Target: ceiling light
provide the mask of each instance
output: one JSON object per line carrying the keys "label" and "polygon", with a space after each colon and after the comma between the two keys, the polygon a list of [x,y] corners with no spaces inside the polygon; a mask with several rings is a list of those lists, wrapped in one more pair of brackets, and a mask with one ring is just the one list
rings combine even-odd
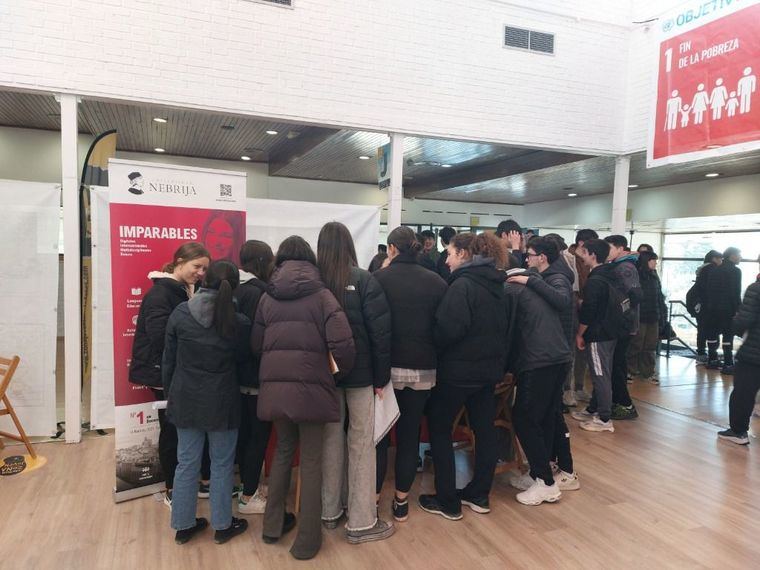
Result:
{"label": "ceiling light", "polygon": [[629,184],[628,187],[630,189],[638,188],[640,186],[637,184]]}
{"label": "ceiling light", "polygon": [[370,158],[371,157],[366,155],[362,155],[358,157],[361,160],[369,160]]}
{"label": "ceiling light", "polygon": [[570,193],[566,196],[571,197],[577,197],[578,194],[576,193]]}
{"label": "ceiling light", "polygon": [[167,118],[159,117],[154,117],[153,120],[154,122],[161,123],[167,123],[168,121],[168,119]]}
{"label": "ceiling light", "polygon": [[705,175],[705,177],[710,178],[714,178],[719,176],[721,174],[717,173],[709,173]]}
{"label": "ceiling light", "polygon": [[239,158],[244,161],[250,161],[251,159],[251,157],[246,155],[244,155]]}
{"label": "ceiling light", "polygon": [[441,167],[444,168],[450,168],[453,166],[450,164],[441,164]]}
{"label": "ceiling light", "polygon": [[155,147],[157,148],[154,148],[154,151],[158,153],[164,153],[165,151],[165,149],[159,147]]}
{"label": "ceiling light", "polygon": [[266,133],[268,135],[277,135],[278,133],[278,131],[274,130],[267,130]]}

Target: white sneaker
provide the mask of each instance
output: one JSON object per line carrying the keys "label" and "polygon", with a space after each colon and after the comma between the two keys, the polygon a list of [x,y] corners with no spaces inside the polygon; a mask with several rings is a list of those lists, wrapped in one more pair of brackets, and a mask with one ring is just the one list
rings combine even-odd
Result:
{"label": "white sneaker", "polygon": [[529,489],[516,495],[516,500],[522,504],[537,506],[544,502],[555,502],[561,498],[561,492],[556,481],[552,486],[547,486],[543,480],[537,479]]}
{"label": "white sneaker", "polygon": [[575,396],[576,400],[580,401],[587,402],[591,400],[591,395],[589,394],[584,390],[576,390],[575,392]]}
{"label": "white sneaker", "polygon": [[580,423],[580,427],[585,430],[595,432],[601,432],[605,431],[614,432],[615,430],[611,419],[606,422],[602,421],[597,415],[593,419]]}
{"label": "white sneaker", "polygon": [[575,394],[572,390],[566,390],[563,394],[563,403],[565,406],[572,407],[577,406],[577,400]]}
{"label": "white sneaker", "polygon": [[264,514],[267,500],[265,488],[260,486],[252,497],[245,503],[241,494],[238,501],[238,512],[241,514]]}
{"label": "white sneaker", "polygon": [[583,410],[571,412],[571,417],[576,420],[582,422],[589,421],[595,417],[597,417],[596,414],[593,414],[587,411],[587,409],[583,409]]}
{"label": "white sneaker", "polygon": [[527,473],[520,475],[515,475],[510,479],[509,484],[513,487],[521,491],[525,491],[532,487],[535,482],[535,480],[531,477],[529,473]]}
{"label": "white sneaker", "polygon": [[559,470],[554,473],[554,479],[561,491],[580,490],[580,484],[578,476],[576,472],[572,473],[569,473]]}

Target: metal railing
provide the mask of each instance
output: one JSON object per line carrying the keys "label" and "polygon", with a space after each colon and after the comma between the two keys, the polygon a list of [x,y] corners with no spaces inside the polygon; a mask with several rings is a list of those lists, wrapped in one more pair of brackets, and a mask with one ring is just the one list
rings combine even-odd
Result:
{"label": "metal railing", "polygon": [[[678,300],[669,300],[668,320],[668,326],[674,337],[666,339],[666,358],[670,357],[671,346],[674,342],[680,345],[695,355],[697,354],[695,350],[675,333],[675,329],[673,326],[674,319],[680,319],[687,322],[695,328],[697,328],[697,324],[688,312],[685,302]],[[684,313],[674,313],[674,305],[681,305],[686,312]]]}

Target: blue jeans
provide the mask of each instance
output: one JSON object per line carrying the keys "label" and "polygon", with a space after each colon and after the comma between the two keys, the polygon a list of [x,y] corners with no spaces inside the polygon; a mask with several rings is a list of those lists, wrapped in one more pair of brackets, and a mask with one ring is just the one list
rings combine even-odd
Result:
{"label": "blue jeans", "polygon": [[223,530],[231,526],[232,510],[233,473],[238,430],[204,432],[203,430],[178,428],[178,448],[177,452],[178,464],[175,475],[172,502],[171,526],[176,530],[192,528],[196,523],[197,497],[205,436],[208,435],[211,464],[210,501],[211,505],[211,525],[214,530]]}

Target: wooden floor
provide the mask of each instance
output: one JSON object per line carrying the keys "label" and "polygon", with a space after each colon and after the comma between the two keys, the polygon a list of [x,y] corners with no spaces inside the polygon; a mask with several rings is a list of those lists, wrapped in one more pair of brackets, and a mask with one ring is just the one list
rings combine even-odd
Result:
{"label": "wooden floor", "polygon": [[[730,384],[714,373],[695,368],[692,361],[676,358],[660,365],[664,383],[659,387],[636,382],[632,387],[640,413],[638,421],[616,422],[616,433],[593,434],[581,431],[572,420],[573,450],[583,489],[565,493],[557,504],[529,507],[518,504],[504,477],[497,478],[491,498],[492,514],[479,516],[466,509],[464,521],[452,522],[422,512],[414,503],[408,523],[397,524],[397,533],[387,541],[357,546],[347,545],[340,530],[326,531],[322,552],[308,567],[336,569],[385,568],[616,568],[758,568],[760,557],[760,441],[741,447],[716,440],[714,424],[724,422]],[[0,567],[37,569],[142,568],[286,568],[303,566],[289,557],[290,536],[280,545],[264,545],[261,540],[261,516],[248,516],[252,527],[247,534],[223,546],[214,545],[210,531],[182,548],[173,543],[168,509],[151,496],[115,506],[110,498],[113,481],[113,436],[92,436],[76,447],[58,443],[39,446],[49,463],[36,472],[0,479]],[[432,476],[429,471],[418,477],[412,495],[432,491]],[[461,478],[466,477],[467,457],[458,457]],[[381,509],[388,518],[389,499],[386,495]],[[19,449],[12,447],[1,452],[5,456]],[[201,513],[207,513],[207,503],[201,500]],[[760,434],[760,425],[753,419],[755,432]]]}

